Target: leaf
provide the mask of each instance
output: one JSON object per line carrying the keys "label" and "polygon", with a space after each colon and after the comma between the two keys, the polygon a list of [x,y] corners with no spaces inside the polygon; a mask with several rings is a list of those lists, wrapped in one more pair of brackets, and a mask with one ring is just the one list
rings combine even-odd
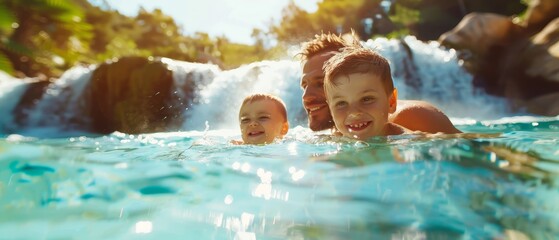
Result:
{"label": "leaf", "polygon": [[0,4],[0,34],[11,31],[13,21],[14,23],[15,21],[15,19],[11,11],[8,10],[4,4]]}
{"label": "leaf", "polygon": [[0,49],[21,55],[32,56],[34,55],[33,51],[25,46],[14,41],[10,39],[6,39],[4,42],[0,43]]}
{"label": "leaf", "polygon": [[6,55],[4,55],[1,51],[0,54],[0,71],[3,71],[9,74],[13,74],[14,73],[14,69],[12,64]]}

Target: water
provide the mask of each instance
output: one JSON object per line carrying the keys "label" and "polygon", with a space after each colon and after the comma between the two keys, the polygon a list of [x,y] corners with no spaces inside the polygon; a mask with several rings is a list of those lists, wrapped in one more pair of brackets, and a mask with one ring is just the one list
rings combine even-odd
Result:
{"label": "water", "polygon": [[[366,44],[378,46],[394,65],[396,85],[404,99],[425,98],[441,107],[465,135],[395,136],[359,142],[313,133],[306,127],[298,89],[299,64],[290,60],[258,62],[228,71],[221,71],[212,65],[196,64],[166,60],[174,72],[177,89],[188,81],[201,82],[194,105],[184,107],[187,118],[182,131],[132,135],[117,132],[106,135],[93,134],[87,131],[88,120],[80,113],[87,104],[81,97],[93,67],[77,67],[67,72],[57,84],[51,86],[34,108],[27,110],[27,121],[22,124],[11,114],[27,84],[0,75],[0,238],[11,239],[351,239],[498,239],[527,236],[532,239],[557,239],[559,235],[559,117],[532,116],[508,110],[504,100],[485,95],[471,86],[471,77],[461,70],[452,51],[445,51],[434,45],[406,38],[414,57],[413,62],[406,57],[398,42],[381,39]],[[243,95],[261,91],[275,93],[287,102],[292,127],[284,140],[265,146],[231,145],[230,140],[241,138],[235,117]],[[419,80],[402,75],[404,64]]]}
{"label": "water", "polygon": [[[62,238],[96,239],[105,238],[132,239],[140,238],[239,239],[334,239],[367,238],[407,239],[411,236],[448,239],[484,239],[495,238],[511,232],[524,234],[536,239],[551,239],[559,236],[558,180],[559,168],[559,119],[530,118],[529,121],[481,122],[470,125],[459,125],[460,129],[486,134],[465,137],[443,136],[428,138],[417,136],[403,136],[375,139],[367,143],[338,140],[316,135],[301,127],[294,128],[282,142],[265,146],[236,146],[228,142],[239,137],[234,131],[180,132],[134,135],[115,133],[109,135],[50,138],[34,138],[17,135],[3,136],[0,141],[0,232],[12,239],[39,238],[57,239]],[[505,132],[496,137],[495,132]]]}

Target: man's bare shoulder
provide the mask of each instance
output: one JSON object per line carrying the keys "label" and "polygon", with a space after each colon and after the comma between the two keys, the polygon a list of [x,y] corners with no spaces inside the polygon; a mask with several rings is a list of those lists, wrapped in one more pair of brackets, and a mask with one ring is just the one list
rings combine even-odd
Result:
{"label": "man's bare shoulder", "polygon": [[389,116],[389,121],[400,125],[413,131],[419,131],[429,133],[436,133],[440,132],[445,133],[460,133],[461,131],[456,128],[445,114],[439,109],[430,103],[424,101],[410,100],[399,100],[397,110]]}

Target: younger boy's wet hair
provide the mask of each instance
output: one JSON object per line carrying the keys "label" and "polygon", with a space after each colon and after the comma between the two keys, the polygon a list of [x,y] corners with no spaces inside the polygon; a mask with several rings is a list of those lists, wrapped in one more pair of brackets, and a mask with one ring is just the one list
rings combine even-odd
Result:
{"label": "younger boy's wet hair", "polygon": [[279,109],[284,121],[287,122],[287,112],[285,103],[278,97],[270,94],[266,94],[258,93],[257,94],[253,94],[246,97],[243,101],[241,107],[245,105],[246,103],[250,103],[261,100],[269,100],[273,101],[278,108]]}
{"label": "younger boy's wet hair", "polygon": [[388,60],[375,51],[366,47],[345,47],[342,52],[335,55],[326,62],[324,66],[325,76],[325,86],[330,84],[336,87],[337,83],[334,79],[342,75],[348,75],[356,73],[371,73],[380,77],[387,95],[390,95],[394,89],[390,66]]}
{"label": "younger boy's wet hair", "polygon": [[347,37],[341,35],[337,35],[332,33],[323,33],[315,35],[313,39],[306,42],[302,45],[301,50],[296,56],[300,56],[301,60],[305,61],[311,58],[316,55],[327,52],[339,52],[343,49],[348,47],[352,47],[361,46],[359,39],[356,35],[353,29],[350,34],[347,35]]}

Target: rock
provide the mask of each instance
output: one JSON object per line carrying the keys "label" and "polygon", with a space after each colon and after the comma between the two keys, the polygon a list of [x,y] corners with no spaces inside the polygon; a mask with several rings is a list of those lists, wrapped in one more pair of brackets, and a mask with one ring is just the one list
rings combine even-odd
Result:
{"label": "rock", "polygon": [[464,17],[460,23],[455,28],[449,32],[445,33],[440,36],[439,41],[442,45],[448,46],[459,50],[462,49],[467,49],[480,57],[484,57],[491,47],[508,44],[512,35],[517,27],[512,21],[510,17],[489,13],[470,13]]}
{"label": "rock", "polygon": [[538,97],[530,100],[522,104],[522,106],[526,107],[526,110],[532,113],[548,116],[559,116],[559,92],[556,92]]}
{"label": "rock", "polygon": [[528,65],[525,70],[527,75],[531,77],[541,77],[548,81],[553,81],[559,83],[559,18],[557,18],[551,22],[540,32],[534,36],[524,55],[528,58]]}
{"label": "rock", "polygon": [[[497,77],[498,79],[497,88],[503,89],[502,96],[515,101],[525,102],[546,95],[559,92],[559,19],[553,21],[542,31],[530,38],[520,38],[506,48],[506,52],[499,56],[495,61],[496,65],[501,65]],[[528,109],[537,109],[531,107]],[[542,107],[550,106],[549,104]],[[548,112],[546,111],[537,111],[540,112]],[[491,66],[486,67],[491,69]]]}
{"label": "rock", "polygon": [[37,78],[32,80],[28,82],[28,86],[16,106],[13,110],[14,118],[16,124],[20,125],[24,125],[27,121],[28,115],[31,110],[37,103],[43,95],[45,90],[51,82],[41,78]]}
{"label": "rock", "polygon": [[537,114],[553,116],[559,114],[557,105],[559,92],[559,0],[532,0],[524,21],[513,21],[508,17],[493,14],[477,13],[468,14],[453,30],[442,35],[439,39],[442,45],[453,47],[463,54],[460,56],[469,56],[462,53],[473,53],[468,57],[463,59],[467,70],[474,74],[474,85],[483,87],[488,93],[508,98],[514,107],[524,109]]}
{"label": "rock", "polygon": [[526,14],[526,19],[520,24],[526,27],[529,31],[536,32],[540,30],[550,22],[554,19],[559,16],[559,1],[555,0],[531,0],[530,4]]}
{"label": "rock", "polygon": [[173,105],[172,95],[173,75],[166,64],[162,63],[159,59],[148,59],[141,57],[126,57],[114,62],[101,64],[93,73],[90,88],[90,113],[94,131],[102,133],[117,131],[128,133],[141,133],[171,130],[179,125],[182,119],[177,119],[176,112],[182,112]]}

